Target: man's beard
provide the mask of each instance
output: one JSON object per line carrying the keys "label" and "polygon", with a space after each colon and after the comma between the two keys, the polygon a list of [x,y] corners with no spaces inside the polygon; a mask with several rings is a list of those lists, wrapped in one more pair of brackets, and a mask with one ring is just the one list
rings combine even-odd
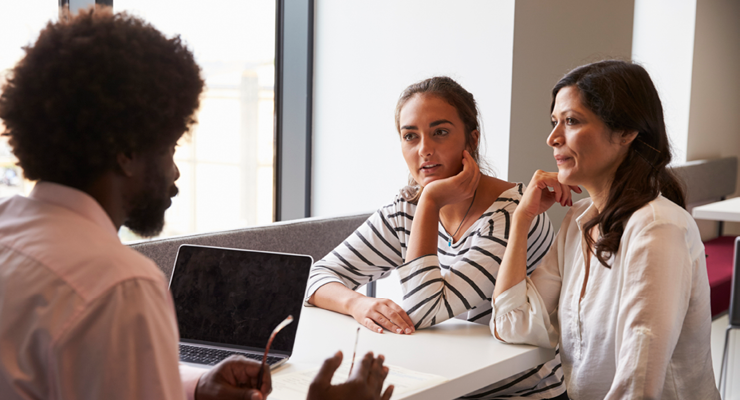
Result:
{"label": "man's beard", "polygon": [[164,226],[164,217],[166,209],[171,205],[171,198],[178,194],[178,188],[173,184],[168,188],[165,182],[165,178],[163,174],[155,169],[149,169],[152,171],[158,171],[152,173],[146,181],[144,190],[136,194],[131,198],[130,203],[132,207],[123,225],[127,227],[133,232],[143,237],[153,237],[160,234]]}

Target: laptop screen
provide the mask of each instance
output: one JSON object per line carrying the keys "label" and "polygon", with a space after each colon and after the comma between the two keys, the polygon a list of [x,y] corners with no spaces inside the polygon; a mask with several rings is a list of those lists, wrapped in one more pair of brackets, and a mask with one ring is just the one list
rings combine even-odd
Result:
{"label": "laptop screen", "polygon": [[293,348],[312,258],[308,256],[183,245],[179,249],[170,285],[174,300],[181,340],[186,341],[251,348],[264,349],[272,331],[289,314],[296,319],[277,334],[270,351],[290,355]]}

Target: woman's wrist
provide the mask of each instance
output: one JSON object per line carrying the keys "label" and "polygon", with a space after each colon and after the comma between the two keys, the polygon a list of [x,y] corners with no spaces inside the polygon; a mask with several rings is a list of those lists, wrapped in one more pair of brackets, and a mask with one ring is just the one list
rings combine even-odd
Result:
{"label": "woman's wrist", "polygon": [[347,296],[343,304],[344,313],[348,315],[354,316],[355,310],[360,302],[367,296],[365,296],[352,290],[352,294]]}
{"label": "woman's wrist", "polygon": [[309,299],[309,303],[315,306],[344,314],[351,315],[358,298],[366,297],[338,282],[330,282],[317,289]]}
{"label": "woman's wrist", "polygon": [[417,204],[417,212],[422,208],[429,209],[436,214],[438,214],[440,209],[441,209],[441,205],[437,204],[436,200],[429,190],[424,190],[421,195]]}
{"label": "woman's wrist", "polygon": [[529,215],[529,213],[523,212],[518,207],[514,212],[512,218],[512,224],[520,227],[524,227],[528,228],[533,222],[536,215]]}

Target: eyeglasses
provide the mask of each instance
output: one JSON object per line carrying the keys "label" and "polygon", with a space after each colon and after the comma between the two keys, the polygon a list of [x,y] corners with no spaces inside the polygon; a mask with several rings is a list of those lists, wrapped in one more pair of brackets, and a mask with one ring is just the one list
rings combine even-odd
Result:
{"label": "eyeglasses", "polygon": [[272,332],[267,344],[262,361],[261,367],[258,373],[256,390],[260,390],[263,381],[263,377],[269,350],[274,339],[277,333],[281,330],[286,326],[293,322],[293,318],[291,314],[288,317],[275,327],[275,328]]}

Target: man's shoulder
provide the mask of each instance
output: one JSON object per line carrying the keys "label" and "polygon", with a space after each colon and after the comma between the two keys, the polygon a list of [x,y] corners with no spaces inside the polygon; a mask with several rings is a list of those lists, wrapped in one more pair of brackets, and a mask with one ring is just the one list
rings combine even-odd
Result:
{"label": "man's shoulder", "polygon": [[52,273],[75,290],[84,299],[91,300],[110,288],[124,281],[132,279],[141,279],[152,280],[166,286],[165,276],[150,259],[121,243],[119,239],[95,224],[71,212],[47,212],[42,208],[35,208],[31,205],[19,215],[12,215],[0,209],[0,252],[10,254],[14,257],[27,259],[31,263]]}
{"label": "man's shoulder", "polygon": [[[67,262],[51,266],[58,275],[74,287],[80,296],[88,301],[92,301],[115,286],[131,280],[141,280],[152,281],[166,290],[167,283],[163,273],[152,260],[132,249],[120,243],[97,243],[97,248],[86,250],[86,241],[80,240],[73,244],[81,252]],[[94,238],[90,236],[87,243],[94,243]]]}
{"label": "man's shoulder", "polygon": [[162,284],[166,287],[167,283],[163,273],[152,260],[133,249],[120,243],[111,244],[105,251],[100,251],[87,257],[85,262],[89,264],[89,272],[106,270],[106,277],[105,282],[112,286],[131,279],[140,279],[149,280]]}

